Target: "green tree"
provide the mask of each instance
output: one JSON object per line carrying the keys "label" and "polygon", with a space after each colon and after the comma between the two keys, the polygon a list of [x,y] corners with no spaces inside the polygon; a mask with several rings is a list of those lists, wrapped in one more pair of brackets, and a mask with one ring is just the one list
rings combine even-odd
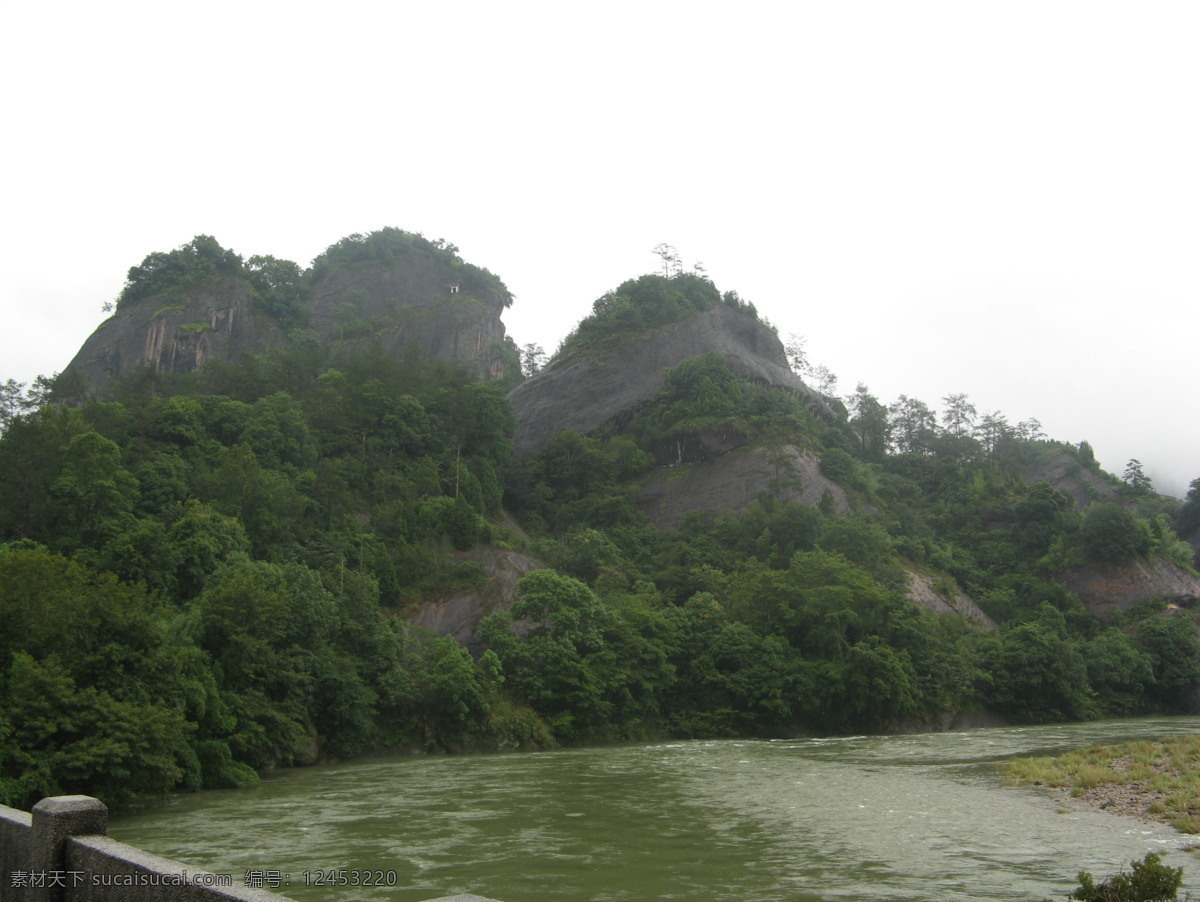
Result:
{"label": "green tree", "polygon": [[1048,604],[1042,604],[1038,620],[1019,624],[991,640],[987,661],[991,684],[989,701],[1001,712],[1022,721],[1043,722],[1070,719],[1078,720],[1094,718],[1099,713],[1093,692],[1088,682],[1086,663],[1077,644],[1068,637],[1064,615]]}
{"label": "green tree", "polygon": [[38,797],[82,793],[95,795],[111,803],[123,803],[138,794],[164,795],[184,776],[179,761],[186,756],[188,726],[179,712],[159,705],[122,701],[92,686],[79,686],[54,655],[41,663],[25,652],[17,652],[4,676],[4,713],[11,730],[0,750],[0,786],[7,787],[8,803],[27,807]]}
{"label": "green tree", "polygon": [[1178,512],[1175,527],[1177,534],[1185,538],[1194,537],[1200,530],[1200,477],[1191,482],[1183,505]]}
{"label": "green tree", "polygon": [[131,519],[138,488],[136,480],[122,467],[120,450],[114,442],[94,432],[88,432],[73,438],[63,452],[59,474],[50,487],[50,493],[59,506],[59,546],[68,549],[82,545],[97,545]]}
{"label": "green tree", "polygon": [[544,349],[538,343],[528,343],[520,349],[521,372],[528,379],[539,372],[544,366],[548,356]]}
{"label": "green tree", "polygon": [[765,637],[746,623],[732,621],[716,598],[708,593],[699,593],[682,605],[666,609],[673,635],[671,658],[677,677],[669,688],[663,708],[672,732],[699,737],[742,735],[748,732],[776,734],[793,716],[796,698],[807,695],[798,656],[776,637]]}
{"label": "green tree", "polygon": [[186,600],[198,596],[209,576],[224,563],[249,554],[250,542],[240,522],[195,499],[189,499],[178,518],[168,528],[168,539],[176,557],[175,582],[180,599]]}
{"label": "green tree", "polygon": [[1136,459],[1131,459],[1126,466],[1123,476],[1123,481],[1135,495],[1153,495],[1152,481],[1144,472],[1141,462]]}
{"label": "green tree", "polygon": [[1200,674],[1200,646],[1195,627],[1188,619],[1180,617],[1149,617],[1139,624],[1134,636],[1134,644],[1149,656],[1153,674],[1153,680],[1148,693],[1156,704],[1169,710],[1187,711]]}
{"label": "green tree", "polygon": [[1136,645],[1129,636],[1113,626],[1087,642],[1085,652],[1088,680],[1104,713],[1115,716],[1126,716],[1141,713],[1148,708],[1147,690],[1154,682],[1151,656]]}
{"label": "green tree", "polygon": [[887,408],[872,395],[865,384],[859,383],[850,399],[851,417],[849,421],[858,438],[858,449],[862,457],[868,461],[881,462],[885,459],[890,439],[890,426]]}
{"label": "green tree", "polygon": [[118,308],[173,290],[187,288],[204,280],[218,276],[243,277],[245,273],[241,256],[223,248],[211,236],[201,235],[174,251],[150,253],[139,265],[130,268],[125,285],[118,299]]}
{"label": "green tree", "polygon": [[922,713],[918,676],[906,651],[892,648],[879,636],[872,636],[852,644],[843,657],[826,662],[824,666],[825,695],[821,714],[823,727],[841,730],[866,728],[877,729],[893,726],[902,720],[915,717]]}
{"label": "green tree", "polygon": [[937,432],[937,422],[935,413],[922,401],[902,394],[897,401],[889,407],[889,433],[895,449],[900,453],[912,453],[925,454],[931,452]]}
{"label": "green tree", "polygon": [[[611,614],[592,591],[581,582],[549,570],[537,570],[521,578],[517,585],[521,595],[507,612],[491,615],[481,625],[480,634],[503,662],[506,684],[519,700],[528,702],[549,724],[556,735],[569,741],[603,733],[615,708],[607,695],[611,687],[613,655],[605,640],[605,630],[610,626]],[[511,629],[514,622],[528,623],[523,640],[516,637]]]}
{"label": "green tree", "polygon": [[1085,554],[1093,560],[1111,563],[1121,563],[1148,552],[1150,544],[1149,534],[1140,522],[1125,508],[1114,502],[1095,502],[1083,512],[1080,527],[1080,537]]}
{"label": "green tree", "polygon": [[893,543],[886,530],[874,520],[861,515],[848,515],[829,519],[822,530],[817,545],[823,550],[840,554],[853,563],[873,572],[881,572],[883,566],[894,558]]}
{"label": "green tree", "polygon": [[226,741],[237,759],[257,769],[276,764],[290,764],[304,736],[306,686],[293,656],[289,655],[289,586],[279,569],[260,562],[242,561],[229,564],[213,575],[193,607],[193,627],[196,643],[210,656],[221,692],[233,721],[228,736],[215,737]]}
{"label": "green tree", "polygon": [[1014,522],[1013,529],[1017,546],[1030,555],[1044,555],[1056,540],[1064,537],[1072,505],[1071,498],[1044,481],[1031,485],[1025,496],[1014,507]]}
{"label": "green tree", "polygon": [[942,414],[942,424],[947,433],[955,437],[961,438],[970,436],[973,431],[977,413],[975,406],[971,404],[966,394],[960,393],[951,393],[942,399],[945,408]]}
{"label": "green tree", "polygon": [[245,268],[249,280],[258,292],[256,302],[261,308],[289,328],[294,328],[304,325],[308,319],[303,304],[307,289],[303,271],[296,263],[266,255],[253,255],[246,261]]}
{"label": "green tree", "polygon": [[975,434],[989,458],[994,461],[998,459],[1005,442],[1012,438],[1013,433],[1006,416],[1001,411],[993,411],[982,415],[975,429]]}
{"label": "green tree", "polygon": [[415,630],[406,641],[405,658],[412,682],[412,703],[407,713],[425,746],[431,748],[456,748],[482,732],[490,709],[485,673],[478,667],[465,648],[451,638]]}

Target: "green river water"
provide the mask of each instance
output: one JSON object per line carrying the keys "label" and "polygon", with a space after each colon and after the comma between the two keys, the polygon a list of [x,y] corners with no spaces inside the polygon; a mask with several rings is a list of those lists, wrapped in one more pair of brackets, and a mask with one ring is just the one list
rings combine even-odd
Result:
{"label": "green river water", "polygon": [[[242,879],[247,871],[277,872],[280,892],[299,900],[421,900],[467,891],[507,902],[679,900],[1020,900],[1063,899],[1081,868],[1102,876],[1153,850],[1185,871],[1185,884],[1195,897],[1200,886],[1200,857],[1184,850],[1196,840],[1164,827],[1088,810],[1039,789],[1003,787],[992,764],[1006,757],[1067,749],[1100,742],[1196,732],[1200,717],[828,739],[688,741],[487,756],[378,758],[281,772],[264,780],[260,789],[177,796],[164,805],[113,816],[109,831],[114,838],[185,863]],[[334,882],[366,879],[395,886],[317,886],[323,876],[340,870]]]}

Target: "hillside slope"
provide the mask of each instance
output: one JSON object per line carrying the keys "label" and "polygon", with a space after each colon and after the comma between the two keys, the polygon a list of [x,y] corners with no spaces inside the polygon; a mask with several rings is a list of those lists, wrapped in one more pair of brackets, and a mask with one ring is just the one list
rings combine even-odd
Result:
{"label": "hillside slope", "polygon": [[721,303],[610,346],[562,357],[512,390],[509,395],[518,423],[514,436],[515,453],[523,457],[542,449],[563,429],[586,434],[608,423],[620,421],[654,398],[664,385],[666,370],[686,360],[707,353],[719,354],[738,377],[798,393],[825,416],[833,416],[825,401],[788,368],[782,342],[765,324]]}

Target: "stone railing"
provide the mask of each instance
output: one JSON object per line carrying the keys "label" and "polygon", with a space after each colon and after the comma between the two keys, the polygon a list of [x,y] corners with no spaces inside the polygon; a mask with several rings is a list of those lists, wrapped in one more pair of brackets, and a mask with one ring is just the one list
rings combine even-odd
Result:
{"label": "stone railing", "polygon": [[[295,902],[289,898],[266,890],[236,883],[231,877],[192,868],[179,862],[155,856],[107,837],[107,809],[99,800],[85,796],[62,796],[43,799],[29,813],[0,805],[0,902],[214,902],[231,899],[240,902]],[[440,898],[430,902],[495,902],[478,896],[464,894]]]}

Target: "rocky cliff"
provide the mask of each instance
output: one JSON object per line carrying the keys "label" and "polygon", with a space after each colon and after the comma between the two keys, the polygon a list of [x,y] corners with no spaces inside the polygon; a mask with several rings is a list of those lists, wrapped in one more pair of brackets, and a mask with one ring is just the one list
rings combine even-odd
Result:
{"label": "rocky cliff", "polygon": [[1021,475],[1026,483],[1047,482],[1054,488],[1069,496],[1080,509],[1084,508],[1094,501],[1118,500],[1118,487],[1114,482],[1098,472],[1083,466],[1076,456],[1066,451],[1057,451],[1044,459],[1025,468]]}
{"label": "rocky cliff", "polygon": [[818,505],[827,492],[836,511],[842,514],[851,508],[843,488],[822,474],[817,458],[792,445],[775,448],[747,446],[710,458],[657,469],[644,480],[637,493],[637,503],[655,527],[665,530],[677,529],[687,514],[693,511],[715,516],[734,514],[765,491],[772,490],[781,500],[795,500],[813,506]]}
{"label": "rocky cliff", "polygon": [[822,415],[833,417],[825,401],[788,368],[784,349],[778,337],[766,325],[721,303],[638,337],[604,349],[577,354],[557,361],[513,389],[509,395],[518,423],[514,436],[515,451],[520,457],[536,453],[564,429],[584,434],[622,417],[654,399],[663,386],[666,370],[690,358],[709,353],[719,353],[737,376],[802,394]]}
{"label": "rocky cliff", "polygon": [[330,247],[307,273],[291,262],[253,256],[248,262],[205,235],[172,252],[153,254],[132,270],[116,313],[98,327],[63,373],[81,375],[90,391],[100,393],[121,378],[147,365],[172,374],[187,373],[215,360],[236,362],[244,355],[261,353],[302,336],[319,341],[333,353],[377,346],[398,357],[451,362],[481,379],[519,378],[516,348],[507,338],[500,316],[511,297],[501,281],[488,271],[464,262],[453,247],[392,228],[364,236],[352,236]]}
{"label": "rocky cliff", "polygon": [[517,364],[514,351],[505,340],[505,329],[500,317],[509,299],[496,289],[466,275],[443,260],[430,256],[416,256],[385,264],[372,263],[337,267],[318,274],[313,280],[309,310],[312,328],[322,340],[335,344],[365,346],[378,342],[385,351],[400,358],[411,353],[424,360],[443,360],[460,365],[480,379],[500,379],[512,373]]}
{"label": "rocky cliff", "polygon": [[409,619],[411,623],[444,635],[452,636],[476,654],[481,653],[485,647],[477,635],[478,624],[487,614],[509,607],[518,596],[517,583],[520,578],[533,571],[547,567],[542,561],[520,552],[488,546],[478,546],[468,552],[460,553],[457,558],[475,563],[484,572],[484,581],[479,585],[423,604]]}
{"label": "rocky cliff", "polygon": [[123,306],[93,332],[64,371],[81,375],[91,391],[101,393],[114,382],[147,365],[175,375],[190,372],[213,360],[237,361],[245,353],[260,353],[286,340],[277,322],[254,306],[255,291],[245,280],[221,276],[156,299],[151,303]]}
{"label": "rocky cliff", "polygon": [[908,582],[907,597],[914,603],[938,613],[954,613],[978,628],[995,629],[997,624],[968,596],[955,586],[939,589],[939,583],[935,576],[909,569],[906,572]]}
{"label": "rocky cliff", "polygon": [[1181,607],[1194,607],[1200,599],[1200,577],[1181,568],[1163,558],[1137,559],[1122,564],[1088,563],[1062,575],[1063,585],[1079,596],[1089,610],[1105,618],[1127,610],[1135,604],[1153,599],[1160,599]]}

